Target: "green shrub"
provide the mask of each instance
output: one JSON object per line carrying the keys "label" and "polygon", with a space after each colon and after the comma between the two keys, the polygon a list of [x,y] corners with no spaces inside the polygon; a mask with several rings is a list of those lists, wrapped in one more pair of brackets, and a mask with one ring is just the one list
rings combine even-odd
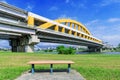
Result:
{"label": "green shrub", "polygon": [[43,50],[46,52],[53,52],[53,49],[46,49],[48,50]]}
{"label": "green shrub", "polygon": [[75,54],[75,49],[71,47],[58,46],[57,49],[58,54]]}

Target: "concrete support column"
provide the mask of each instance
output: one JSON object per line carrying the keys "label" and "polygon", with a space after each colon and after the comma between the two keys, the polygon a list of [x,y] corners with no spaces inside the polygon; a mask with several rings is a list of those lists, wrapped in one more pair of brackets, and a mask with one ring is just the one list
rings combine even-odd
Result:
{"label": "concrete support column", "polygon": [[20,52],[25,51],[22,49],[24,48],[19,45],[20,43],[19,44],[20,40],[18,39],[12,39],[10,42],[12,52],[17,52],[22,51]]}
{"label": "concrete support column", "polygon": [[11,51],[13,52],[17,52],[17,47],[15,46],[11,46]]}
{"label": "concrete support column", "polygon": [[98,52],[102,52],[102,48],[100,48],[99,47]]}
{"label": "concrete support column", "polygon": [[25,45],[17,45],[19,46],[15,46],[17,47],[17,51],[15,52],[25,52]]}
{"label": "concrete support column", "polygon": [[25,48],[25,52],[34,52],[34,44],[28,44],[30,45],[26,45]]}
{"label": "concrete support column", "polygon": [[15,39],[11,39],[10,43],[12,50],[11,48],[12,52],[34,52],[34,45],[40,42],[40,41],[36,35],[25,35],[27,36],[23,36],[19,38]]}
{"label": "concrete support column", "polygon": [[89,45],[88,50],[90,52],[102,52],[102,48],[100,47],[90,47]]}

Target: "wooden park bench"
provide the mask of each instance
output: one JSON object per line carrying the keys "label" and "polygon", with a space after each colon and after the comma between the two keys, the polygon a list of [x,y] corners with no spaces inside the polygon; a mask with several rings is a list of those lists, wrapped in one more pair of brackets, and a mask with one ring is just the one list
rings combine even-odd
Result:
{"label": "wooden park bench", "polygon": [[53,73],[53,64],[68,64],[68,74],[70,72],[71,64],[75,63],[72,61],[67,61],[61,60],[63,61],[59,60],[60,61],[54,60],[47,60],[43,61],[31,61],[27,63],[33,66],[32,67],[31,71],[33,75],[35,71],[35,69],[34,65],[37,64],[35,65],[42,64],[50,64],[50,73]]}

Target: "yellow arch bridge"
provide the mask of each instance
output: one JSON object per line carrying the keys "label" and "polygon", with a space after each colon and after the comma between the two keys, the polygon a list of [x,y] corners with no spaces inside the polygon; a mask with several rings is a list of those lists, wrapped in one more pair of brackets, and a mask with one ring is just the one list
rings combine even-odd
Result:
{"label": "yellow arch bridge", "polygon": [[[47,18],[41,16],[33,13],[32,12],[28,12],[18,8],[10,5],[9,4],[1,3],[0,1],[0,32],[0,38],[4,39],[8,39],[10,40],[10,44],[12,47],[12,51],[19,52],[24,52],[24,51],[28,52],[32,52],[34,48],[34,45],[40,42],[45,42],[62,43],[69,44],[82,45],[90,47],[88,48],[95,51],[100,51],[100,49],[103,45],[101,40],[93,36],[90,32],[84,25],[77,21],[69,19],[63,19],[51,20]],[[2,36],[3,34],[4,36],[4,37]],[[7,34],[7,38],[6,36]]]}

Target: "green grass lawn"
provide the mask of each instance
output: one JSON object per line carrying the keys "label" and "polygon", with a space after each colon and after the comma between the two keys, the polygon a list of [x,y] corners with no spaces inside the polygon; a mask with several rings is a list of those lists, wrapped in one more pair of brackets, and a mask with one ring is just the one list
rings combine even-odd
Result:
{"label": "green grass lawn", "polygon": [[[31,66],[26,63],[32,60],[71,60],[75,62],[76,63],[72,65],[72,69],[74,69],[81,73],[83,77],[87,79],[85,80],[120,80],[120,55],[116,55],[100,54],[87,54],[71,55],[65,55],[51,54],[47,54],[31,53],[18,53],[4,52],[0,52],[0,80],[13,80],[22,74],[22,73],[31,69]],[[49,69],[49,65],[40,65],[36,67],[39,69]],[[66,65],[56,65],[53,67],[58,68],[65,68],[68,66]]]}

